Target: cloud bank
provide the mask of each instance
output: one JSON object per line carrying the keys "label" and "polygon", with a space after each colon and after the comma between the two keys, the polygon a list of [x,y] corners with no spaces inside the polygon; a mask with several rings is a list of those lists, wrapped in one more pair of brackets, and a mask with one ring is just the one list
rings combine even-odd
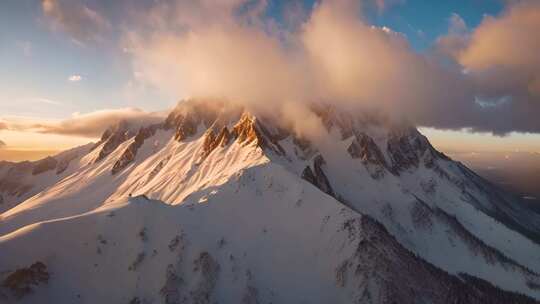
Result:
{"label": "cloud bank", "polygon": [[[502,134],[514,131],[540,133],[540,127],[540,73],[540,36],[536,33],[540,25],[540,1],[511,1],[501,16],[487,16],[477,28],[471,30],[459,15],[450,15],[448,34],[439,39],[431,52],[420,54],[411,49],[405,36],[390,29],[372,26],[364,16],[366,7],[373,4],[382,9],[395,1],[321,0],[310,8],[292,10],[283,24],[266,15],[267,1],[228,0],[214,1],[188,1],[176,0],[129,6],[129,26],[124,26],[121,45],[131,59],[138,79],[181,98],[206,96],[227,98],[253,106],[284,110],[297,109],[307,102],[323,100],[352,110],[381,109],[393,116],[404,117],[420,125],[438,128],[457,129],[465,128]],[[81,15],[81,6],[72,6],[80,11],[74,15],[87,21],[93,18]],[[62,22],[67,26],[79,26],[80,22]],[[119,0],[119,7],[128,4]],[[61,12],[64,6],[56,6]]]}
{"label": "cloud bank", "polygon": [[138,123],[143,122],[154,123],[161,122],[164,117],[164,113],[150,113],[134,108],[102,110],[83,114],[75,113],[70,118],[62,120],[46,120],[26,118],[7,118],[0,122],[0,127],[3,126],[8,130],[17,131],[27,131],[48,134],[54,134],[94,138],[98,138],[110,126],[116,124],[121,121],[125,121],[129,123]]}

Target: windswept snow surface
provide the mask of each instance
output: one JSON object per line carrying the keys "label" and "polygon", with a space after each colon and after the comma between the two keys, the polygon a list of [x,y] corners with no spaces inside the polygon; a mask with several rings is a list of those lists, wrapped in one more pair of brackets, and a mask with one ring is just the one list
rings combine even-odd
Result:
{"label": "windswept snow surface", "polygon": [[[379,303],[532,303],[540,298],[540,215],[513,204],[512,199],[459,164],[436,152],[415,129],[396,129],[385,124],[320,114],[329,132],[321,142],[307,142],[255,116],[215,107],[201,112],[201,105],[187,103],[180,105],[162,125],[141,126],[139,130],[112,128],[98,144],[71,151],[67,167],[31,174],[26,165],[18,169],[37,189],[16,200],[10,195],[10,206],[0,214],[0,280],[38,261],[46,265],[50,275],[47,283],[32,285],[22,297],[6,286],[0,287],[0,302],[30,303]],[[14,164],[2,164],[0,173],[5,179]]]}

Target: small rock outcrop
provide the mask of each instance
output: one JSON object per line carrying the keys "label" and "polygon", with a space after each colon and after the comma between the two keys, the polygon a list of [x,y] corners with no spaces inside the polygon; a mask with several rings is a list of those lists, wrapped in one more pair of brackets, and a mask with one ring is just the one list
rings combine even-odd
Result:
{"label": "small rock outcrop", "polygon": [[255,142],[257,146],[261,147],[265,147],[265,141],[260,132],[256,127],[256,118],[248,113],[246,111],[242,116],[238,122],[233,128],[232,133],[238,142],[242,144],[247,145],[253,142]]}
{"label": "small rock outcrop", "polygon": [[46,284],[50,277],[45,264],[39,261],[26,268],[18,269],[6,277],[2,283],[2,286],[10,291],[15,297],[19,299],[32,292],[33,290],[32,286],[37,286],[41,284]]}
{"label": "small rock outcrop", "polygon": [[146,139],[154,135],[158,129],[159,125],[152,125],[154,126],[144,127],[140,129],[135,137],[133,142],[128,146],[122,155],[115,163],[112,169],[112,173],[113,175],[117,173],[123,169],[132,162],[133,162],[137,154],[138,149],[142,146],[145,140]]}
{"label": "small rock outcrop", "polygon": [[117,148],[121,144],[127,140],[133,135],[128,126],[127,122],[123,121],[114,126],[108,129],[103,133],[101,141],[104,143],[102,148],[99,153],[98,157],[96,158],[95,162],[98,162],[103,159]]}
{"label": "small rock outcrop", "polygon": [[355,133],[355,138],[347,150],[351,157],[355,159],[360,159],[367,168],[373,178],[377,178],[383,175],[386,167],[388,167],[385,159],[383,154],[373,139],[364,133]]}
{"label": "small rock outcrop", "polygon": [[47,157],[34,163],[32,171],[32,175],[37,175],[41,173],[43,173],[47,171],[56,169],[58,162],[55,158],[51,157]]}
{"label": "small rock outcrop", "polygon": [[203,146],[202,159],[206,158],[213,150],[219,146],[224,147],[229,144],[231,138],[231,134],[225,125],[217,135],[216,135],[213,129],[209,129],[206,133],[204,139]]}
{"label": "small rock outcrop", "polygon": [[330,183],[323,170],[323,167],[326,163],[324,159],[321,155],[317,155],[313,162],[314,171],[308,166],[303,170],[302,174],[302,178],[311,183],[317,187],[322,191],[328,194],[328,195],[335,196],[335,194],[330,184]]}

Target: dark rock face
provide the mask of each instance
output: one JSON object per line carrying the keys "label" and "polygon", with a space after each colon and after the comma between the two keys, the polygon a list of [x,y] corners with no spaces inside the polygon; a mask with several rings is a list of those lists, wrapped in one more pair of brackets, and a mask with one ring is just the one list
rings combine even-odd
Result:
{"label": "dark rock face", "polygon": [[[176,267],[170,263],[167,268],[165,284],[160,291],[165,303],[169,304],[190,303],[206,304],[215,303],[217,299],[212,299],[214,290],[220,275],[220,265],[208,252],[204,251],[199,254],[190,267],[186,268],[181,257],[178,261]],[[182,249],[179,256],[182,256]]]}
{"label": "dark rock face", "polygon": [[354,158],[359,158],[365,163],[369,163],[381,165],[386,166],[386,162],[382,153],[376,144],[373,139],[364,133],[358,133],[355,135],[355,139],[351,144],[348,149],[349,154]]}
{"label": "dark rock face", "polygon": [[134,142],[129,145],[124,152],[120,158],[115,163],[112,169],[112,173],[113,175],[117,173],[123,169],[132,162],[133,162],[137,154],[138,149],[140,148],[146,139],[154,135],[159,127],[159,125],[152,125],[154,126],[144,127],[140,129],[134,139]]}
{"label": "dark rock face", "polygon": [[347,150],[351,157],[356,159],[360,159],[367,168],[373,178],[379,178],[384,174],[385,170],[388,166],[384,157],[381,151],[373,139],[364,133],[360,132],[355,134],[355,138]]}
{"label": "dark rock face", "polygon": [[175,135],[175,139],[178,141],[182,141],[194,135],[197,131],[197,127],[199,123],[194,117],[190,116],[180,116],[177,120]]}
{"label": "dark rock face", "polygon": [[33,166],[32,175],[37,175],[39,174],[47,171],[56,169],[58,162],[55,158],[51,157],[47,157],[43,159],[36,162]]}
{"label": "dark rock face", "polygon": [[538,302],[522,295],[502,290],[480,279],[470,276],[466,276],[466,282],[459,278],[451,275],[426,262],[401,246],[397,240],[389,234],[382,224],[367,216],[363,216],[345,222],[341,228],[348,233],[349,239],[354,245],[356,249],[352,255],[336,267],[336,282],[339,286],[354,290],[354,297],[358,299],[358,303],[402,303],[406,304],[425,303],[444,304],[449,303],[475,304],[532,303]]}
{"label": "dark rock face", "polygon": [[60,161],[59,161],[57,165],[56,172],[57,175],[63,173],[68,168],[71,161],[71,159],[64,159]]}
{"label": "dark rock face", "polygon": [[425,136],[419,133],[417,129],[413,127],[408,127],[404,128],[396,128],[389,133],[387,147],[388,154],[391,160],[391,169],[396,174],[411,168],[417,168],[423,160],[427,168],[435,168],[437,159],[446,159],[448,158],[441,153],[436,151],[431,145]]}
{"label": "dark rock face", "polygon": [[328,194],[328,195],[335,196],[335,194],[330,184],[330,183],[323,170],[323,167],[326,163],[322,156],[319,155],[315,157],[313,164],[314,170],[313,170],[308,166],[303,170],[302,174],[302,178],[311,183],[317,187],[322,191]]}
{"label": "dark rock face", "polygon": [[6,277],[4,281],[2,282],[2,286],[7,289],[17,298],[21,298],[28,294],[32,292],[32,286],[37,286],[41,284],[46,284],[49,279],[49,274],[46,265],[41,262],[36,262],[29,267],[25,268],[18,269]]}
{"label": "dark rock face", "polygon": [[112,152],[121,144],[132,136],[133,136],[132,131],[130,131],[128,125],[124,120],[118,124],[106,130],[102,136],[102,141],[100,142],[105,142],[98,156],[94,162],[98,162],[104,158]]}
{"label": "dark rock face", "polygon": [[20,197],[28,192],[32,189],[32,185],[27,184],[21,181],[25,178],[24,177],[32,173],[33,169],[33,163],[27,161],[15,164],[8,170],[6,175],[0,179],[0,191],[7,195]]}

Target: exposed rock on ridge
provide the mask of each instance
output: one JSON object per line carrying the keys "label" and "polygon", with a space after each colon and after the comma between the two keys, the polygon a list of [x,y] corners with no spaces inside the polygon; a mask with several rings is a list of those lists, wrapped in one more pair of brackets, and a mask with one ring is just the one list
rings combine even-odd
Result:
{"label": "exposed rock on ridge", "polygon": [[137,154],[138,149],[140,148],[146,139],[154,135],[157,130],[161,125],[153,125],[148,127],[142,127],[138,132],[133,141],[126,149],[122,155],[115,163],[112,169],[112,173],[113,175],[117,173],[123,169],[132,162],[133,162]]}

